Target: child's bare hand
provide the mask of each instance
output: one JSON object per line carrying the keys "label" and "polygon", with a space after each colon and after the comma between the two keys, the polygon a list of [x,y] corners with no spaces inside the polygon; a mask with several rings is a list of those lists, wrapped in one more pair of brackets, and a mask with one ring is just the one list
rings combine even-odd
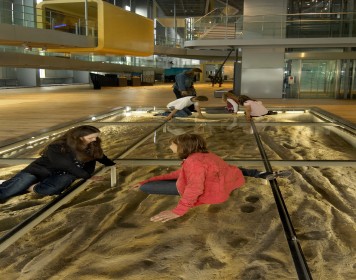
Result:
{"label": "child's bare hand", "polygon": [[132,190],[138,191],[141,185],[141,184],[138,183],[134,185],[129,189]]}
{"label": "child's bare hand", "polygon": [[102,177],[104,176],[99,176],[95,175],[97,176],[92,176],[90,179],[90,180],[95,181],[102,181],[106,180]]}
{"label": "child's bare hand", "polygon": [[150,221],[157,222],[163,222],[163,223],[173,219],[175,219],[181,217],[170,210],[165,210],[167,211],[162,211],[162,212],[152,217],[151,217]]}

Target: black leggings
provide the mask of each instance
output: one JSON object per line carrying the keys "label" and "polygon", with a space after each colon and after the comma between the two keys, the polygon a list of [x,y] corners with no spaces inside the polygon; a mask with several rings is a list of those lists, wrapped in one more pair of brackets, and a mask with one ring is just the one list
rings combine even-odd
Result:
{"label": "black leggings", "polygon": [[[174,195],[179,195],[179,193],[176,186],[176,180],[161,180],[159,181],[154,181],[148,182],[144,184],[140,187],[140,190],[148,194],[153,194]],[[244,176],[251,177],[259,178],[261,171],[260,171],[256,169],[249,169],[241,168],[242,167],[238,168],[241,170]]]}

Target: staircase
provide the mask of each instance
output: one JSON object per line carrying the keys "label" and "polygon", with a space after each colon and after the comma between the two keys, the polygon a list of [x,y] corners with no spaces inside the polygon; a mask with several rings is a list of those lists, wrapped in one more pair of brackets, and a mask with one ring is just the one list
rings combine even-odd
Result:
{"label": "staircase", "polygon": [[199,39],[234,39],[239,38],[242,34],[242,32],[236,32],[236,29],[234,24],[225,25],[219,24],[217,24],[206,30],[199,37]]}

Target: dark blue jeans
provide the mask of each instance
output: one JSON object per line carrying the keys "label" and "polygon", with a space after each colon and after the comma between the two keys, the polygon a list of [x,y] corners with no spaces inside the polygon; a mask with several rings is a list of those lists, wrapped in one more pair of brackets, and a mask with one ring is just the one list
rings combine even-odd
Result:
{"label": "dark blue jeans", "polygon": [[191,112],[188,108],[183,108],[185,109],[179,110],[177,111],[175,115],[175,117],[187,117],[193,114]]}
{"label": "dark blue jeans", "polygon": [[[191,112],[188,108],[183,108],[185,109],[179,110],[175,113],[174,117],[187,117],[193,114]],[[165,112],[159,115],[166,116],[167,116],[171,113],[169,112]]]}
{"label": "dark blue jeans", "polygon": [[25,193],[26,191],[31,185],[36,184],[34,187],[34,191],[39,194],[44,195],[51,195],[58,194],[73,183],[76,178],[70,174],[57,175],[53,175],[41,181],[38,180],[37,177],[29,173],[24,172],[20,172],[10,179],[4,182],[0,186],[0,199],[7,199],[7,198]]}
{"label": "dark blue jeans", "polygon": [[260,178],[259,176],[261,172],[262,171],[260,171],[256,169],[247,169],[240,167],[239,168],[242,172],[243,175],[247,177],[251,177]]}
{"label": "dark blue jeans", "polygon": [[61,193],[64,189],[70,186],[76,179],[76,177],[70,174],[63,174],[61,175],[53,175],[43,180],[34,186],[34,192],[41,195],[53,195]]}
{"label": "dark blue jeans", "polygon": [[173,195],[179,195],[179,193],[176,186],[176,180],[163,180],[159,181],[154,181],[143,184],[140,188],[140,190],[148,194],[154,194]]}

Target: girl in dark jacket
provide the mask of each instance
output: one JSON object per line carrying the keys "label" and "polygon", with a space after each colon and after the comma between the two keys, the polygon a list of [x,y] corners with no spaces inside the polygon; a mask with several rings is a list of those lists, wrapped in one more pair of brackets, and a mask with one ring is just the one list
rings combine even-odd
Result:
{"label": "girl in dark jacket", "polygon": [[92,176],[95,169],[96,160],[109,167],[116,164],[104,155],[101,146],[101,141],[99,137],[100,131],[98,128],[87,125],[83,125],[71,129],[59,138],[51,143],[42,151],[41,156],[13,177],[4,182],[0,186],[0,199],[6,199],[10,197],[24,193],[29,188],[38,194],[45,195],[51,195],[58,194],[73,183],[77,178],[88,179]]}

